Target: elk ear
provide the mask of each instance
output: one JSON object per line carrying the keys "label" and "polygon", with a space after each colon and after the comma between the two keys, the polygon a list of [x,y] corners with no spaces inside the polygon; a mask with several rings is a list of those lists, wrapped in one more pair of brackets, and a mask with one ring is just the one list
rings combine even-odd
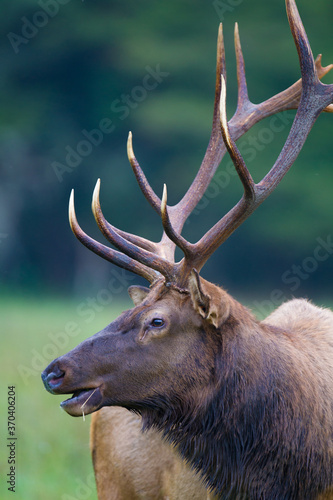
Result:
{"label": "elk ear", "polygon": [[189,289],[194,309],[205,319],[216,328],[219,328],[227,319],[230,313],[230,300],[228,294],[220,288],[200,278],[198,273],[194,268],[189,277]]}
{"label": "elk ear", "polygon": [[128,293],[134,304],[136,306],[142,303],[150,292],[150,289],[146,287],[138,286],[130,286],[128,289]]}

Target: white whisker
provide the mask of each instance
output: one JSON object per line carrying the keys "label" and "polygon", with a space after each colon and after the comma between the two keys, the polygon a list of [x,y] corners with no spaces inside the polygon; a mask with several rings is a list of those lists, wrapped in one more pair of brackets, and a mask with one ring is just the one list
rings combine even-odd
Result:
{"label": "white whisker", "polygon": [[94,390],[87,399],[81,406],[82,411],[83,421],[85,421],[85,416],[83,408],[89,400],[91,398],[98,388],[95,388]]}

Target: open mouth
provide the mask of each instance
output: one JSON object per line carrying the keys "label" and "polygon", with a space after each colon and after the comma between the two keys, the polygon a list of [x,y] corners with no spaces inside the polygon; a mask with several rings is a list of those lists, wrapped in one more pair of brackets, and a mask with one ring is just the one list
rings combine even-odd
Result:
{"label": "open mouth", "polygon": [[83,416],[91,413],[99,409],[101,405],[103,397],[99,386],[97,388],[78,390],[75,391],[72,397],[62,402],[60,405],[69,415],[74,416]]}

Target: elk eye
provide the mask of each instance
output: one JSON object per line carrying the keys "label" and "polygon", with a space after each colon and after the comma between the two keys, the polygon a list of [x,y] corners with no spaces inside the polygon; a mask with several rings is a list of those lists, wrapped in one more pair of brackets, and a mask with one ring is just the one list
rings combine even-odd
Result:
{"label": "elk eye", "polygon": [[160,327],[164,326],[164,320],[160,318],[154,318],[151,322],[151,326],[156,328],[160,328]]}

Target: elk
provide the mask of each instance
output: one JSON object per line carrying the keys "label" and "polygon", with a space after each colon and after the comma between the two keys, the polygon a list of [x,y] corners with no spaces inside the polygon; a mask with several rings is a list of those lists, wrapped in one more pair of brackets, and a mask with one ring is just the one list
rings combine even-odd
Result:
{"label": "elk", "polygon": [[[53,394],[74,394],[60,404],[69,415],[80,416],[108,407],[123,407],[141,416],[144,429],[160,433],[202,478],[205,484],[220,499],[295,500],[333,498],[333,312],[318,307],[303,299],[295,299],[283,304],[262,322],[221,288],[198,275],[211,255],[254,211],[274,190],[295,161],[314,123],[322,111],[333,112],[333,85],[323,85],[320,80],[333,66],[322,67],[320,57],[315,61],[294,0],[286,0],[287,15],[300,60],[301,80],[285,91],[256,106],[248,98],[243,57],[236,28],[236,50],[239,93],[236,113],[228,123],[226,113],[226,75],[221,28],[219,32],[216,87],[212,132],[206,153],[197,175],[183,199],[176,206],[168,206],[166,187],[161,200],[152,190],[133,152],[131,133],[128,140],[128,157],[140,187],[150,204],[161,215],[163,234],[161,241],[156,243],[118,229],[104,219],[99,200],[100,184],[98,180],[93,196],[92,209],[99,228],[115,249],[99,243],[83,232],[76,219],[72,192],[68,215],[73,232],[84,245],[101,257],[146,279],[151,287],[132,286],[128,289],[135,307],[124,312],[105,328],[50,364],[41,375],[46,389]],[[185,221],[201,197],[226,151],[230,155],[244,190],[241,200],[195,244],[188,242],[181,234]],[[297,111],[291,130],[279,156],[271,169],[259,183],[254,182],[235,143],[238,138],[263,117],[294,107]],[[176,246],[185,254],[181,261],[175,263]],[[93,451],[97,440],[92,429]]]}

